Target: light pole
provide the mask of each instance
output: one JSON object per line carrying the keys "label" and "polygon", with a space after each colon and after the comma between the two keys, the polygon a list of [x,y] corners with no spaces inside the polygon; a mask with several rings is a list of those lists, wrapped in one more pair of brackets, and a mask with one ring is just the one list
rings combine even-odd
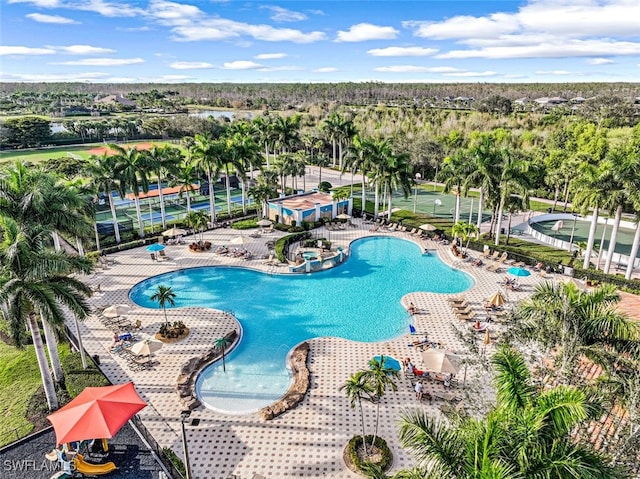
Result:
{"label": "light pole", "polygon": [[442,204],[441,200],[439,199],[435,199],[434,201],[433,216],[435,216],[436,208],[436,206],[441,206]]}
{"label": "light pole", "polygon": [[[185,469],[186,473],[186,479],[191,479],[191,473],[189,456],[188,449],[185,425],[191,414],[191,410],[183,410],[181,413],[181,427],[182,437],[184,456]],[[200,419],[194,417],[189,423],[190,425],[195,426],[199,425]]]}
{"label": "light pole", "polygon": [[420,173],[416,173],[415,176],[415,180],[416,180],[414,196],[413,213],[416,213],[417,203],[417,197],[418,183],[421,178],[421,174]]}

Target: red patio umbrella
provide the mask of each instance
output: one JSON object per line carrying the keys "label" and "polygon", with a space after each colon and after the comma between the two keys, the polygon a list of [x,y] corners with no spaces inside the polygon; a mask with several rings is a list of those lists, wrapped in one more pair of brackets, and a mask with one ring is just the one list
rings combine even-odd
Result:
{"label": "red patio umbrella", "polygon": [[123,384],[100,387],[87,387],[75,398],[62,408],[47,417],[54,427],[58,445],[65,443],[84,440],[113,437],[131,417],[146,406],[145,402],[140,398],[132,382]]}

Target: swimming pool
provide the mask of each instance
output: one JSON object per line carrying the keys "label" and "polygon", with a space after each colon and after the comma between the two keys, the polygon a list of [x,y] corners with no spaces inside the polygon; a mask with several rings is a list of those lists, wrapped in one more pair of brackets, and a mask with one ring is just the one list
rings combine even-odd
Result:
{"label": "swimming pool", "polygon": [[351,245],[351,255],[346,262],[335,268],[307,275],[272,275],[242,268],[222,267],[205,267],[181,270],[147,279],[132,288],[129,298],[142,307],[157,308],[157,303],[148,300],[159,284],[170,286],[176,294],[176,306],[200,306],[233,311],[243,328],[242,341],[227,357],[225,373],[220,361],[209,366],[198,377],[196,389],[203,403],[214,410],[234,414],[251,413],[274,402],[286,392],[291,381],[286,365],[286,354],[300,342],[316,337],[331,336],[364,342],[376,342],[400,336],[408,331],[409,317],[399,301],[408,292],[425,291],[444,293],[457,293],[468,289],[473,281],[470,276],[445,264],[434,255],[423,255],[418,244],[392,236],[359,239]]}

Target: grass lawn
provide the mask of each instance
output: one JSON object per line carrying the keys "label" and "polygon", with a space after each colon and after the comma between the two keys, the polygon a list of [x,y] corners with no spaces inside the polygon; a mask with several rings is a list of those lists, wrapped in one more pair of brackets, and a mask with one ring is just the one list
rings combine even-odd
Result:
{"label": "grass lawn", "polygon": [[[28,403],[31,397],[41,385],[41,379],[33,346],[29,345],[23,349],[17,349],[0,341],[0,446],[11,442],[26,435],[31,429],[32,425],[25,417]],[[58,349],[62,360],[69,353],[68,345],[63,345]]]}

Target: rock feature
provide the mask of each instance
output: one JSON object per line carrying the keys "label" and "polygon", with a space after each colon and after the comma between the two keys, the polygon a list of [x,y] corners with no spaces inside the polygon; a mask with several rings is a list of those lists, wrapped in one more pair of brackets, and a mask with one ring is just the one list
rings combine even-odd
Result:
{"label": "rock feature", "polygon": [[270,420],[295,407],[303,400],[310,386],[310,373],[307,367],[307,360],[310,348],[308,343],[304,342],[297,346],[290,355],[290,367],[293,373],[294,380],[291,386],[285,395],[275,403],[260,410],[260,416],[265,420]]}
{"label": "rock feature", "polygon": [[[189,410],[193,410],[200,406],[200,402],[195,393],[195,384],[198,373],[204,366],[218,359],[222,354],[218,348],[213,347],[201,355],[190,359],[183,365],[177,380],[176,390],[185,408]],[[238,336],[238,332],[234,330],[224,336],[231,345],[229,349],[237,342]]]}

